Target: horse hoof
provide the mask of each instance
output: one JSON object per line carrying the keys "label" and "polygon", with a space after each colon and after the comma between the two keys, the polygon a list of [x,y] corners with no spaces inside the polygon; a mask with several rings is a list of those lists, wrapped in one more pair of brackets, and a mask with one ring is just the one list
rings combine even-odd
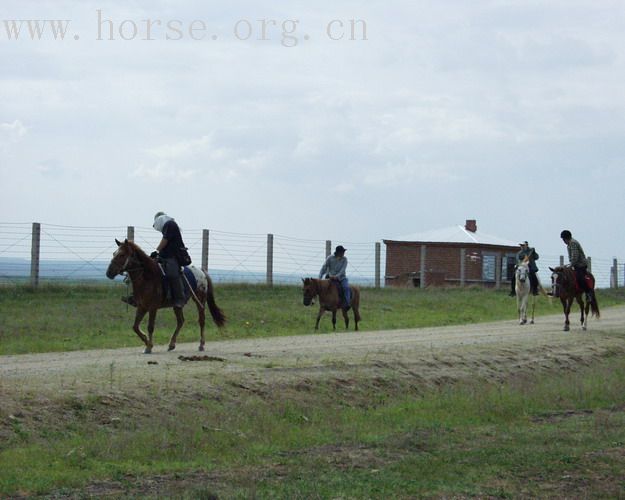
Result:
{"label": "horse hoof", "polygon": [[565,326],[563,329],[563,331],[570,331],[570,330],[569,326]]}
{"label": "horse hoof", "polygon": [[200,345],[199,347],[199,351],[202,352],[206,351],[205,350],[205,349],[204,345]]}
{"label": "horse hoof", "polygon": [[143,352],[145,354],[150,354],[152,353],[152,349],[147,347],[146,347]]}
{"label": "horse hoof", "polygon": [[176,346],[174,345],[169,345],[168,347],[168,351],[172,351],[174,350]]}
{"label": "horse hoof", "polygon": [[583,325],[585,326],[582,326],[582,330],[585,331],[587,330],[587,326]]}
{"label": "horse hoof", "polygon": [[530,324],[534,324],[534,320],[532,320],[531,319]]}

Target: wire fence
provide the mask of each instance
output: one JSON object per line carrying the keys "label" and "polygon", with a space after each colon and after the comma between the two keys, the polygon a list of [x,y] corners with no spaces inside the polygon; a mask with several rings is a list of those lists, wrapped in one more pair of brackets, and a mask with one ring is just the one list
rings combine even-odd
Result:
{"label": "wire fence", "polygon": [[[208,231],[208,242],[204,242],[206,229],[183,229],[184,240],[195,263],[199,268],[205,255],[209,273],[215,282],[244,283],[268,283],[268,257],[270,252],[272,284],[298,284],[303,277],[316,277],[333,243],[326,240],[303,239],[271,234],[271,243],[267,234],[247,234],[212,230]],[[66,281],[77,282],[106,281],[105,271],[116,248],[115,240],[130,236],[148,253],[158,245],[161,235],[150,227],[132,227],[122,226],[100,227],[88,227],[41,224],[38,245],[38,278],[42,281]],[[0,284],[31,282],[33,271],[33,250],[36,244],[33,223],[0,223]],[[379,269],[384,269],[386,249],[380,242],[341,242],[348,250],[348,276],[352,282],[366,286],[383,286],[385,280],[379,276]],[[599,288],[625,286],[625,260],[593,257],[591,267]],[[555,267],[566,261],[563,256],[541,254],[538,275],[544,287],[548,287],[551,281],[549,267]],[[502,286],[508,286],[504,279]]]}
{"label": "wire fence", "polygon": [[[122,226],[100,227],[84,227],[40,224],[38,244],[38,277],[40,281],[70,281],[75,282],[106,281],[105,272],[113,253],[117,247],[115,240],[131,236],[136,243],[149,253],[158,245],[161,235],[150,227],[130,227]],[[203,253],[207,253],[208,271],[214,281],[236,283],[266,283],[268,279],[268,234],[247,234],[212,230],[208,231],[208,246],[204,248],[204,229],[183,229],[183,238],[195,265],[199,267],[203,260]],[[278,235],[271,235],[271,282],[278,284],[296,284],[304,277],[317,277],[326,256],[328,240],[301,239]],[[34,240],[33,223],[0,223],[0,283],[18,283],[31,281]],[[340,241],[348,249],[349,273],[350,282],[373,287],[376,283],[376,242],[357,243]]]}

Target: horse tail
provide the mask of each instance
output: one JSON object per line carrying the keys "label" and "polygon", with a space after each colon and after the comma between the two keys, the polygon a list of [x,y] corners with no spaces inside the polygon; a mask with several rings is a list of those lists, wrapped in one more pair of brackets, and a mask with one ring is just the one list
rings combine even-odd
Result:
{"label": "horse tail", "polygon": [[223,327],[226,322],[226,317],[222,310],[218,307],[215,301],[214,295],[214,291],[212,281],[208,274],[204,272],[207,282],[206,298],[208,307],[214,322],[219,327]]}
{"label": "horse tail", "polygon": [[600,318],[600,312],[595,292],[595,290],[591,290],[590,292],[591,298],[590,304],[592,313],[592,315],[598,318]]}

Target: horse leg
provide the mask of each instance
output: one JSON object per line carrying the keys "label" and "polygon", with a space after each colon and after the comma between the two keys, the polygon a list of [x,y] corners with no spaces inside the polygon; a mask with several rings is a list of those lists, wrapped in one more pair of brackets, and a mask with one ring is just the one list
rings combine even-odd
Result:
{"label": "horse leg", "polygon": [[320,307],[316,320],[315,330],[319,330],[319,326],[320,320],[325,311],[324,311],[323,307],[320,306]]}
{"label": "horse leg", "polygon": [[177,337],[184,323],[184,317],[183,312],[181,307],[174,307],[174,310],[177,322],[176,328],[170,340],[168,351],[174,350],[176,346]]}
{"label": "horse leg", "polygon": [[532,302],[531,317],[530,324],[534,324],[535,312],[535,310],[536,296],[532,294]]}
{"label": "horse leg", "polygon": [[144,353],[147,354],[151,353],[152,346],[150,344],[147,337],[142,331],[140,326],[142,321],[144,317],[147,312],[147,310],[143,308],[137,308],[135,317],[135,321],[133,325],[133,330],[139,337],[145,345]]}
{"label": "horse leg", "polygon": [[336,309],[332,310],[332,320],[333,330],[336,330]]}
{"label": "horse leg", "polygon": [[153,347],[153,335],[155,328],[155,319],[157,311],[157,309],[153,309],[149,311],[148,320],[148,345],[150,352]]}
{"label": "horse leg", "polygon": [[[578,295],[577,297],[577,301],[580,307],[580,321],[583,330],[587,330],[587,315],[589,308],[589,302],[587,305],[582,297],[582,295]],[[586,316],[585,314],[586,311]]]}
{"label": "horse leg", "polygon": [[[196,304],[198,311],[198,321],[200,328],[200,340],[199,351],[205,351],[205,311],[204,307],[201,307],[200,304]],[[203,305],[203,300],[202,303]]]}
{"label": "horse leg", "polygon": [[344,309],[340,309],[342,310],[343,317],[344,317],[346,331],[348,329],[349,323],[349,317],[347,311]]}
{"label": "horse leg", "polygon": [[570,300],[568,299],[561,298],[561,300],[563,307],[565,318],[564,331],[569,331],[570,329],[569,315],[571,304]]}

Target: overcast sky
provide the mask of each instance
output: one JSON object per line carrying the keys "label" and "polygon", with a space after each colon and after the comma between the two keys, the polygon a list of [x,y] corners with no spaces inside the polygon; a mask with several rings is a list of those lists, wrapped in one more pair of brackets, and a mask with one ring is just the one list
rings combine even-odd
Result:
{"label": "overcast sky", "polygon": [[[150,225],[155,211],[166,210],[185,227],[345,241],[371,241],[463,223],[466,218],[476,218],[480,229],[503,238],[530,241],[547,254],[564,251],[558,233],[566,227],[597,257],[624,256],[625,154],[625,2],[605,0],[495,1],[318,1],[314,2],[54,1],[1,0],[0,9],[0,139],[1,221],[91,226]],[[70,20],[64,40],[54,40],[49,24],[44,26],[41,40],[31,40],[28,25],[23,22],[18,42],[10,20]],[[351,19],[359,20],[351,37]]]}

